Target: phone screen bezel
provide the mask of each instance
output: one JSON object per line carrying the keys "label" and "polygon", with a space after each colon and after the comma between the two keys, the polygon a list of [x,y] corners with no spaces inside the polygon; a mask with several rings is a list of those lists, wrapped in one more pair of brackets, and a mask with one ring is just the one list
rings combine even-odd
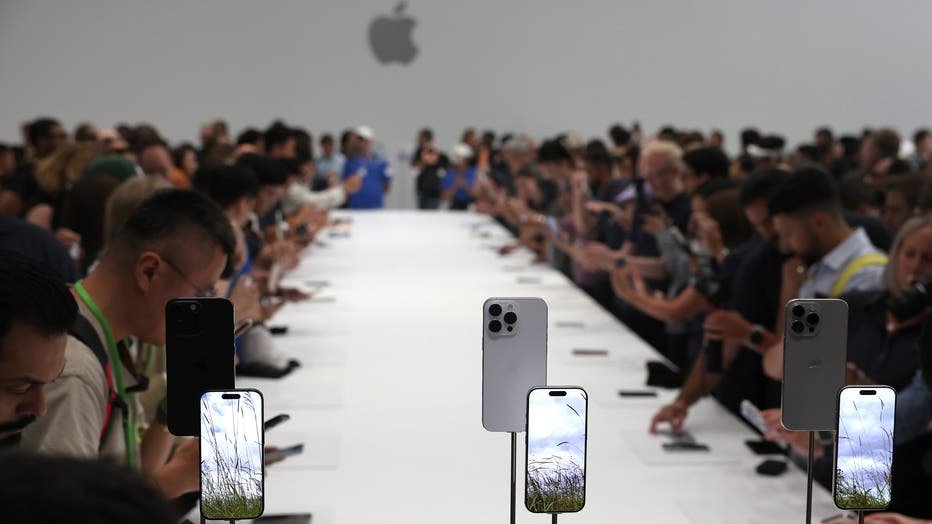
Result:
{"label": "phone screen bezel", "polygon": [[[588,394],[584,388],[577,386],[540,386],[531,388],[528,392],[527,397],[527,403],[525,433],[525,495],[524,500],[525,508],[529,511],[536,514],[549,514],[576,513],[580,511],[584,508],[586,503],[588,455]],[[538,390],[557,391],[562,391],[577,390],[581,392],[585,402],[584,432],[585,432],[583,455],[583,503],[579,508],[573,511],[547,512],[537,512],[528,507],[528,466],[529,436],[528,432],[530,415],[530,399],[533,392]]]}
{"label": "phone screen bezel", "polygon": [[[892,498],[892,481],[891,488],[890,499],[885,507],[857,508],[842,507],[838,502],[836,485],[837,480],[839,445],[840,413],[841,401],[844,391],[849,390],[871,390],[888,389],[892,391],[893,395],[893,400],[894,426],[891,430],[891,438],[895,437],[896,390],[890,386],[880,385],[875,386],[859,385],[850,385],[840,389],[837,397],[836,408],[836,416],[832,476],[832,496],[833,502],[838,509],[853,511],[881,511],[889,508]],[[894,465],[891,457],[890,476],[892,480],[894,471]]]}
{"label": "phone screen bezel", "polygon": [[[205,517],[203,518],[211,520],[250,519],[255,519],[264,515],[265,505],[265,434],[264,422],[261,422],[259,433],[261,437],[260,450],[260,459],[262,464],[261,489],[261,503],[258,515],[242,517]],[[199,430],[201,425],[200,414],[204,396],[211,393],[232,394],[249,392],[258,394],[260,401],[260,411],[258,420],[265,421],[264,400],[264,396],[260,390],[253,388],[233,388],[235,389],[208,390],[203,393],[199,401],[199,420],[198,424]],[[199,438],[198,443],[198,490],[201,495],[203,492],[203,477],[202,470],[200,465],[202,453],[202,444],[203,440]],[[202,517],[203,515],[203,497],[199,497],[198,510]]]}

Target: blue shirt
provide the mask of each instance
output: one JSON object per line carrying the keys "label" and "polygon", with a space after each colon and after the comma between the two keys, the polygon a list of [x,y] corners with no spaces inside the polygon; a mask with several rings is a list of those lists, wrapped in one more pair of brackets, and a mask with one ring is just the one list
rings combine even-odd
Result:
{"label": "blue shirt", "polygon": [[[801,285],[798,296],[802,298],[829,297],[836,281],[842,274],[847,266],[860,256],[872,253],[881,253],[872,244],[864,229],[858,228],[845,240],[808,269],[808,279]],[[871,265],[863,268],[854,273],[845,285],[844,292],[878,289],[882,288],[883,265]]]}
{"label": "blue shirt", "polygon": [[[448,169],[441,183],[442,190],[446,191],[452,188],[459,173],[453,169]],[[457,202],[470,202],[472,197],[469,191],[460,187],[454,193],[453,200]],[[474,187],[476,179],[476,168],[468,168],[462,175],[467,184],[470,188]]]}
{"label": "blue shirt", "polygon": [[348,160],[345,164],[343,170],[343,180],[360,171],[363,177],[362,185],[359,191],[349,197],[349,208],[354,209],[378,209],[384,206],[384,185],[391,180],[391,170],[387,161],[379,157],[372,156],[368,157],[358,157]]}

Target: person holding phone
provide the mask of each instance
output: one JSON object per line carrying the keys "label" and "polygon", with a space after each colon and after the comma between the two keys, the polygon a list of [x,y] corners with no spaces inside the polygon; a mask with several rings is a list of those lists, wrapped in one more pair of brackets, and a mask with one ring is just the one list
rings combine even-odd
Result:
{"label": "person holding phone", "polygon": [[342,173],[344,181],[354,176],[362,177],[362,184],[360,189],[349,197],[349,208],[354,209],[376,209],[384,207],[384,195],[391,189],[392,170],[387,160],[373,153],[372,146],[374,135],[372,129],[366,126],[360,126],[354,129],[350,145],[352,154],[345,164]]}
{"label": "person holding phone", "polygon": [[472,149],[467,144],[459,143],[453,146],[450,157],[451,167],[446,170],[441,184],[443,200],[449,203],[451,210],[465,210],[474,199],[472,194],[476,181],[477,173],[476,168],[470,165],[471,160],[474,156]]}
{"label": "person holding phone", "polygon": [[[125,344],[133,338],[144,344],[163,345],[165,336],[165,306],[171,299],[187,296],[214,296],[216,283],[224,272],[233,253],[235,241],[230,224],[216,204],[200,194],[186,190],[166,189],[149,196],[133,212],[114,238],[100,263],[85,280],[77,282],[72,291],[78,303],[80,320],[91,331],[69,336],[64,369],[59,378],[47,388],[48,413],[23,433],[23,449],[37,452],[87,458],[106,458],[133,468],[140,468],[142,451],[150,442],[140,439],[140,426],[146,419],[133,392],[143,389],[134,361]],[[170,460],[142,471],[153,479],[167,497],[175,497],[197,489],[197,440],[189,440],[178,447]],[[99,355],[89,344],[102,348]]]}

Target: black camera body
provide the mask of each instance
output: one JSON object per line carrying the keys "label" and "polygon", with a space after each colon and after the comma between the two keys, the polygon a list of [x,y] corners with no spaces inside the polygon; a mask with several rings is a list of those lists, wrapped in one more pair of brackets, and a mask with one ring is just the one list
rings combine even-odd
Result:
{"label": "black camera body", "polygon": [[909,288],[900,293],[892,294],[887,302],[888,311],[899,321],[904,321],[915,317],[921,313],[928,307],[932,305],[932,277],[928,276],[922,276],[914,280]]}

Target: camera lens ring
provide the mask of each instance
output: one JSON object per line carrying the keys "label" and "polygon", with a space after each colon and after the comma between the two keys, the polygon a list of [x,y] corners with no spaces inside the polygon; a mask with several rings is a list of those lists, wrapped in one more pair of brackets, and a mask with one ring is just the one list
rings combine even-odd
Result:
{"label": "camera lens ring", "polygon": [[805,309],[802,305],[796,304],[792,309],[792,315],[795,317],[802,317],[805,313]]}
{"label": "camera lens ring", "polygon": [[510,324],[514,324],[517,322],[518,318],[517,314],[511,311],[510,311],[506,313],[505,314],[503,318],[504,318],[505,323]]}
{"label": "camera lens ring", "polygon": [[492,320],[489,324],[489,330],[493,333],[497,333],[501,331],[502,327],[502,323],[498,320]]}
{"label": "camera lens ring", "polygon": [[489,314],[494,317],[495,317],[499,316],[502,312],[502,307],[500,304],[494,303],[489,306]]}
{"label": "camera lens ring", "polygon": [[820,318],[818,314],[814,312],[810,312],[806,317],[806,323],[812,326],[815,326],[819,324]]}
{"label": "camera lens ring", "polygon": [[802,321],[796,320],[794,320],[791,325],[791,329],[794,333],[798,334],[802,334],[805,330],[805,326]]}

